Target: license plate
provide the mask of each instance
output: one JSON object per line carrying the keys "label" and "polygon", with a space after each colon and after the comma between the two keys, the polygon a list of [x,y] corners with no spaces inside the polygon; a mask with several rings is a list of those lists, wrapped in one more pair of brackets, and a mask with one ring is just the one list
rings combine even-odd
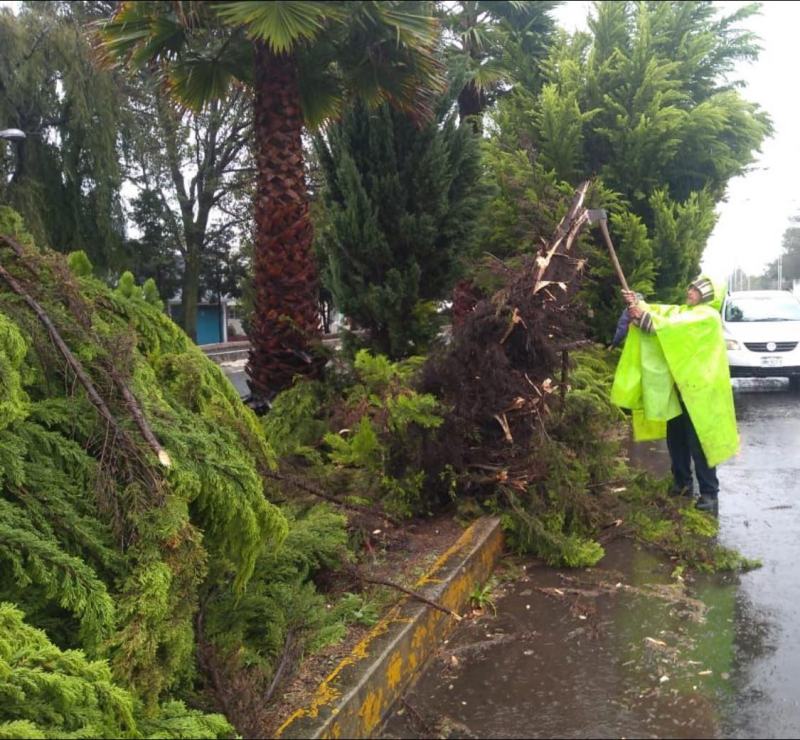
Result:
{"label": "license plate", "polygon": [[761,366],[766,367],[780,367],[782,364],[782,357],[760,357]]}

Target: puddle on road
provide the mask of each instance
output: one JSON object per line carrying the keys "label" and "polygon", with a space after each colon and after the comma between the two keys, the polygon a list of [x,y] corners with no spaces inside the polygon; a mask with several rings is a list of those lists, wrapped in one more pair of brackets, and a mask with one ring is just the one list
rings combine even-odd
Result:
{"label": "puddle on road", "polygon": [[748,645],[744,663],[767,646],[765,625],[744,620],[737,604],[737,585],[732,578],[699,579],[687,587],[671,577],[671,566],[628,542],[611,544],[600,567],[582,570],[555,570],[534,564],[497,599],[497,616],[487,614],[458,629],[384,727],[382,737],[650,737],[698,738],[726,736],[736,732],[727,722],[740,695],[737,688],[743,656],[736,646],[743,640]]}

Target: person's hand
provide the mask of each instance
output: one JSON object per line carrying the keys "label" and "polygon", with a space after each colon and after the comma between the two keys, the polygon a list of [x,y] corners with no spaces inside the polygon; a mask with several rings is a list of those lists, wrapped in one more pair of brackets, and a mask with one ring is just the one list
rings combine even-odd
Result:
{"label": "person's hand", "polygon": [[628,309],[628,314],[632,320],[637,320],[641,318],[644,312],[642,308],[637,305],[631,305]]}
{"label": "person's hand", "polygon": [[627,290],[622,290],[622,294],[623,298],[628,306],[634,306],[637,302],[636,293],[633,291]]}

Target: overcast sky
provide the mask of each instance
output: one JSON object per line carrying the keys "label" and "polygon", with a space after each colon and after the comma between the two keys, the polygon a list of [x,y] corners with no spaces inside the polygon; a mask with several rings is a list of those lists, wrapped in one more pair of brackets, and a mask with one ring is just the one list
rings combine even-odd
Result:
{"label": "overcast sky", "polygon": [[[800,98],[797,78],[800,59],[798,48],[800,44],[800,2],[781,2],[770,0],[763,3],[761,15],[747,20],[747,28],[760,36],[763,49],[758,62],[740,65],[733,77],[747,82],[742,91],[746,98],[758,103],[772,118],[775,130],[774,136],[766,141],[755,165],[747,174],[730,182],[726,201],[718,206],[719,219],[704,255],[703,268],[719,278],[726,277],[737,265],[755,275],[779,253],[783,234],[792,215],[800,215]],[[579,0],[571,0],[556,10],[559,23],[569,31],[585,27],[592,3]],[[747,2],[721,1],[714,3],[724,12],[731,12]],[[0,0],[0,6],[19,4]]]}
{"label": "overcast sky", "polygon": [[[738,265],[751,274],[759,274],[765,265],[779,254],[783,234],[792,215],[800,215],[800,88],[797,80],[800,57],[800,2],[762,2],[761,14],[746,21],[746,28],[759,35],[763,49],[757,62],[740,65],[732,77],[747,82],[741,92],[749,100],[756,102],[771,116],[775,131],[773,137],[764,143],[762,151],[750,172],[730,182],[726,201],[718,207],[719,219],[704,254],[703,269],[720,279],[727,276]],[[572,1],[564,4],[556,12],[560,24],[569,31],[584,27],[592,3]],[[727,14],[748,3],[728,1],[713,3]]]}

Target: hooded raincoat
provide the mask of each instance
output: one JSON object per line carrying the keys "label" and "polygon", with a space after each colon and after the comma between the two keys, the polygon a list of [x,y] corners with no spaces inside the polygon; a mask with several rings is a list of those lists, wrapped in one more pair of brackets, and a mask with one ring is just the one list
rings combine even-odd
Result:
{"label": "hooded raincoat", "polygon": [[654,333],[648,335],[632,324],[617,368],[611,393],[612,403],[632,411],[634,441],[665,438],[666,422],[682,413],[678,393],[682,399],[694,427],[709,466],[714,467],[737,453],[739,443],[726,348],[722,332],[720,311],[725,289],[715,285],[715,293],[711,301],[694,306],[658,305],[643,306],[652,316]]}

